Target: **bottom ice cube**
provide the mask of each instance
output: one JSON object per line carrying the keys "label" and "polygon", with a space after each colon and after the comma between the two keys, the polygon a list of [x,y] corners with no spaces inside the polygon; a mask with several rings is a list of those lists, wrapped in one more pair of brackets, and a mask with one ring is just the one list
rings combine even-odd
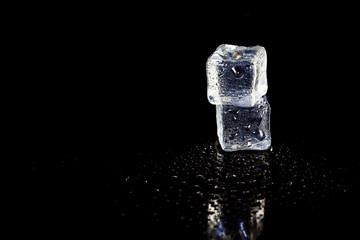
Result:
{"label": "bottom ice cube", "polygon": [[271,146],[270,123],[270,106],[265,95],[252,107],[247,108],[229,105],[216,105],[217,131],[221,147],[225,151],[250,150],[266,150]]}

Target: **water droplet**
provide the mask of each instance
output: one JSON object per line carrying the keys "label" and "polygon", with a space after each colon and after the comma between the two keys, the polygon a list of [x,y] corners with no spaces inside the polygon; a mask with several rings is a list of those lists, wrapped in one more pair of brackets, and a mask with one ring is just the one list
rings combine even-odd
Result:
{"label": "water droplet", "polygon": [[245,70],[240,66],[234,66],[232,69],[232,71],[235,77],[238,78],[244,77],[242,76],[245,74]]}
{"label": "water droplet", "polygon": [[229,136],[229,140],[234,140],[237,135],[237,133],[233,134],[230,134]]}
{"label": "water droplet", "polygon": [[247,131],[251,128],[251,125],[250,124],[248,125],[243,126],[243,129]]}
{"label": "water droplet", "polygon": [[206,179],[203,175],[199,174],[195,176],[198,178],[200,178],[205,180]]}
{"label": "water droplet", "polygon": [[254,137],[260,141],[265,139],[265,135],[263,131],[259,129],[257,129],[252,132],[253,137]]}

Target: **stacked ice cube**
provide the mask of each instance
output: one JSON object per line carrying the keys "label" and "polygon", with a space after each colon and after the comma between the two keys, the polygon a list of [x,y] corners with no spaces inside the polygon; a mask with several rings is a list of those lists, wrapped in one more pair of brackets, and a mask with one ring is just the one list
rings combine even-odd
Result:
{"label": "stacked ice cube", "polygon": [[216,50],[208,59],[206,64],[207,80],[207,95],[210,103],[216,105],[217,131],[221,147],[226,151],[249,150],[263,150],[267,149],[271,146],[270,123],[270,106],[265,95],[267,91],[267,81],[266,70],[267,60],[265,48],[260,46],[249,47],[222,44]]}

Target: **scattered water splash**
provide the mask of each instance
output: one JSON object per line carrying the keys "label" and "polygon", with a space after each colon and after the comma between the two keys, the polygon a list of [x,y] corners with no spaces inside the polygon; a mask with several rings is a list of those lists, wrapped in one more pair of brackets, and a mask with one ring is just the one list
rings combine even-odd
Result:
{"label": "scattered water splash", "polygon": [[[192,235],[188,239],[257,239],[266,229],[266,223],[264,219],[270,218],[285,211],[295,205],[304,209],[311,208],[315,202],[319,202],[331,196],[335,193],[345,193],[348,189],[341,179],[335,177],[333,169],[328,165],[326,157],[301,153],[286,145],[282,144],[275,146],[267,151],[248,151],[230,153],[222,151],[217,142],[164,153],[160,155],[141,156],[141,160],[134,162],[133,171],[127,173],[111,183],[111,189],[115,202],[121,202],[123,207],[119,206],[121,215],[126,217],[136,213],[154,222],[161,223],[173,222],[179,228],[186,229],[187,233]],[[138,213],[131,212],[135,208],[127,206],[137,206]]]}

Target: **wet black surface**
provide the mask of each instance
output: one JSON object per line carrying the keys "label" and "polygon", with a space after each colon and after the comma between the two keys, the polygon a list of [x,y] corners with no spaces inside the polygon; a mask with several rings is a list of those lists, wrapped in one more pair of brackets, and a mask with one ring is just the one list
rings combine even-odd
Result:
{"label": "wet black surface", "polygon": [[[356,233],[359,197],[357,195],[360,183],[358,173],[360,167],[353,156],[344,154],[340,156],[317,153],[304,143],[294,146],[283,143],[275,144],[270,151],[227,153],[219,150],[217,142],[209,142],[204,144],[177,148],[164,152],[145,152],[132,155],[81,148],[67,149],[55,159],[53,153],[65,150],[54,144],[44,146],[43,154],[32,162],[32,176],[31,209],[28,224],[34,232],[40,236],[49,237],[60,235],[97,236],[107,239],[114,236],[121,239],[143,239],[149,237],[160,239],[344,239]],[[118,160],[124,157],[130,158],[126,162]]]}

